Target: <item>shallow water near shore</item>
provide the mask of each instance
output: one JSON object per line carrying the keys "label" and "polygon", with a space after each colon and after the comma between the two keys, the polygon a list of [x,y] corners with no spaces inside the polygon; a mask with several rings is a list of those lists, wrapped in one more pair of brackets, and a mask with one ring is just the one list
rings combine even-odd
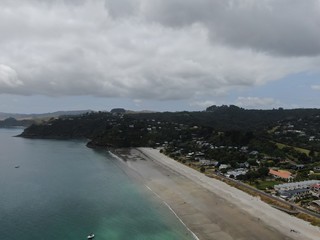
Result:
{"label": "shallow water near shore", "polygon": [[87,239],[86,236],[92,232],[96,235],[96,240],[124,240],[128,239],[151,240],[186,240],[193,239],[191,234],[166,206],[141,184],[133,180],[121,166],[120,162],[105,151],[98,151],[87,148],[84,142],[76,141],[35,140],[11,137],[20,133],[22,129],[0,129],[0,240],[35,240],[39,239],[52,240],[63,239],[76,240]]}

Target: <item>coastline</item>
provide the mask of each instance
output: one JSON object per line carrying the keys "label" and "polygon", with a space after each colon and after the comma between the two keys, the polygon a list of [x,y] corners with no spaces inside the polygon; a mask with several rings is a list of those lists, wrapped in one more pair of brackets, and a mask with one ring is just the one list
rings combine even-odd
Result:
{"label": "coastline", "polygon": [[136,149],[118,150],[112,152],[117,156],[131,169],[136,173],[146,186],[159,197],[187,228],[197,236],[200,240],[219,239],[233,240],[238,239],[303,239],[316,240],[320,235],[320,229],[308,223],[275,209],[258,199],[215,179],[209,178],[204,175],[173,160],[162,154],[157,150],[149,148],[140,148]]}
{"label": "coastline", "polygon": [[134,158],[134,162],[136,160],[135,157],[131,158],[129,151],[131,150],[127,149],[121,149],[121,151],[118,150],[120,149],[111,148],[113,149],[108,149],[109,154],[114,158],[121,162],[121,163],[125,163],[127,167],[131,170],[130,172],[126,171],[127,174],[139,181],[142,181],[142,183],[146,188],[153,195],[169,209],[171,213],[175,216],[188,232],[190,233],[194,240],[200,240],[196,234],[188,227],[178,215],[167,202],[162,199],[160,195],[144,183],[144,179],[142,177],[136,169],[132,167],[131,162]]}
{"label": "coastline", "polygon": [[183,221],[178,215],[167,202],[163,201],[163,200],[160,195],[153,191],[149,186],[145,185],[148,190],[150,191],[166,205],[167,207],[175,216],[182,224],[191,234],[195,240],[200,240],[197,235],[193,232],[192,231]]}

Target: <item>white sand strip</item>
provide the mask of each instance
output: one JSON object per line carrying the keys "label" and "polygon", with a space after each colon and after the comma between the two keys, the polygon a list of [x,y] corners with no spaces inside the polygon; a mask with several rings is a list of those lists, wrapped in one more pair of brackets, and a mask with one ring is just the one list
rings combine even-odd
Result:
{"label": "white sand strip", "polygon": [[294,239],[301,240],[320,240],[320,229],[304,221],[273,208],[259,199],[228,185],[225,183],[212,178],[207,177],[203,174],[176,161],[160,153],[158,150],[150,148],[139,148],[148,158],[167,167],[200,185],[210,191],[220,196],[240,208],[259,219],[268,225],[276,229],[280,232]]}

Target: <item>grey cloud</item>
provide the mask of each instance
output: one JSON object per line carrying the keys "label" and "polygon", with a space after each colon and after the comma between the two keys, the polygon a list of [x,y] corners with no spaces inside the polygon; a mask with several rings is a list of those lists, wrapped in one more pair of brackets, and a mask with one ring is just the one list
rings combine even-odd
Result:
{"label": "grey cloud", "polygon": [[225,14],[211,25],[213,37],[222,42],[225,42],[235,47],[245,47],[267,52],[278,55],[299,56],[308,56],[319,55],[320,51],[320,9],[319,1],[299,1],[286,0],[282,1],[258,1],[252,6],[230,8],[228,14]]}
{"label": "grey cloud", "polygon": [[201,0],[197,1],[189,0],[157,0],[155,1],[150,1],[146,8],[146,17],[151,20],[160,22],[167,26],[176,27],[187,26],[193,23],[202,23],[209,29],[210,37],[213,43],[227,44],[235,48],[251,48],[257,51],[261,51],[276,55],[295,56],[312,56],[320,54],[320,4],[318,0],[301,1],[299,0],[264,0],[255,1],[241,0]]}
{"label": "grey cloud", "polygon": [[15,70],[8,66],[0,64],[0,86],[2,89],[11,88],[15,88],[20,86],[23,85],[22,80],[21,82],[18,78],[17,72]]}
{"label": "grey cloud", "polygon": [[139,9],[140,4],[139,0],[116,0],[118,1],[112,0],[105,0],[105,6],[111,16],[115,18],[132,16],[132,15],[136,14],[138,9]]}
{"label": "grey cloud", "polygon": [[[204,95],[209,96],[220,95],[234,88],[264,84],[298,72],[318,69],[319,57],[288,57],[274,46],[269,52],[277,51],[278,57],[263,51],[257,43],[269,34],[262,34],[264,21],[263,17],[259,20],[259,11],[265,12],[267,2],[255,13],[257,26],[248,19],[239,23],[248,27],[248,35],[256,27],[261,36],[249,44],[247,39],[241,40],[241,33],[229,33],[229,27],[242,19],[243,13],[254,14],[249,8],[257,7],[252,0],[253,7],[240,5],[235,1],[183,0],[164,0],[78,1],[44,1],[39,5],[34,3],[39,0],[31,1],[0,1],[0,8],[0,65],[0,93],[31,94],[38,94],[54,96],[69,95],[90,95],[108,97],[123,97],[137,99],[189,99]],[[270,0],[271,5],[276,3]],[[274,30],[279,32],[280,28]]]}
{"label": "grey cloud", "polygon": [[160,22],[165,25],[175,27],[179,27],[188,25],[199,22],[206,22],[211,18],[215,18],[215,15],[219,13],[219,11],[222,7],[224,5],[223,1],[201,0],[196,1],[192,0],[162,0],[144,1],[142,0],[143,4],[141,6],[142,12],[147,19]]}
{"label": "grey cloud", "polygon": [[220,105],[218,104],[217,103],[217,102],[209,100],[206,100],[202,101],[195,101],[190,103],[190,106],[199,108],[200,109],[204,109],[210,106],[215,105]]}

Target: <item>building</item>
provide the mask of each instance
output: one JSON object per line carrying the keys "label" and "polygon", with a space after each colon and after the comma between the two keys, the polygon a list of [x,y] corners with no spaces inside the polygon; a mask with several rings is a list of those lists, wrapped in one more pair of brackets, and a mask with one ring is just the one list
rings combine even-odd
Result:
{"label": "building", "polygon": [[220,163],[219,162],[210,160],[202,159],[200,159],[199,162],[201,166],[216,166]]}
{"label": "building", "polygon": [[304,197],[310,194],[310,189],[304,188],[303,189],[299,189],[289,190],[279,191],[278,193],[281,198],[288,200],[296,200],[298,198]]}
{"label": "building", "polygon": [[292,167],[292,168],[296,170],[301,170],[305,168],[305,165],[303,164],[297,164]]}
{"label": "building", "polygon": [[296,190],[294,189],[310,189],[312,185],[319,184],[320,184],[320,181],[318,180],[309,180],[307,181],[295,182],[280,184],[274,186],[274,189],[277,191]]}
{"label": "building", "polygon": [[232,175],[235,179],[236,178],[240,175],[245,175],[248,171],[248,170],[243,168],[239,168],[237,169],[226,171],[228,172],[224,175],[227,177],[232,177]]}
{"label": "building", "polygon": [[283,170],[279,170],[269,169],[269,174],[275,177],[276,178],[285,179],[283,180],[289,181],[293,179],[292,174],[291,172]]}
{"label": "building", "polygon": [[313,170],[316,172],[320,172],[320,166],[316,166],[318,167],[314,167]]}
{"label": "building", "polygon": [[243,162],[245,163],[239,163],[239,167],[242,168],[249,168],[250,166],[251,165],[247,162]]}
{"label": "building", "polygon": [[317,183],[310,186],[311,193],[312,195],[317,197],[320,198],[320,183]]}
{"label": "building", "polygon": [[230,167],[230,165],[228,164],[222,164],[219,166],[219,170],[226,169]]}

